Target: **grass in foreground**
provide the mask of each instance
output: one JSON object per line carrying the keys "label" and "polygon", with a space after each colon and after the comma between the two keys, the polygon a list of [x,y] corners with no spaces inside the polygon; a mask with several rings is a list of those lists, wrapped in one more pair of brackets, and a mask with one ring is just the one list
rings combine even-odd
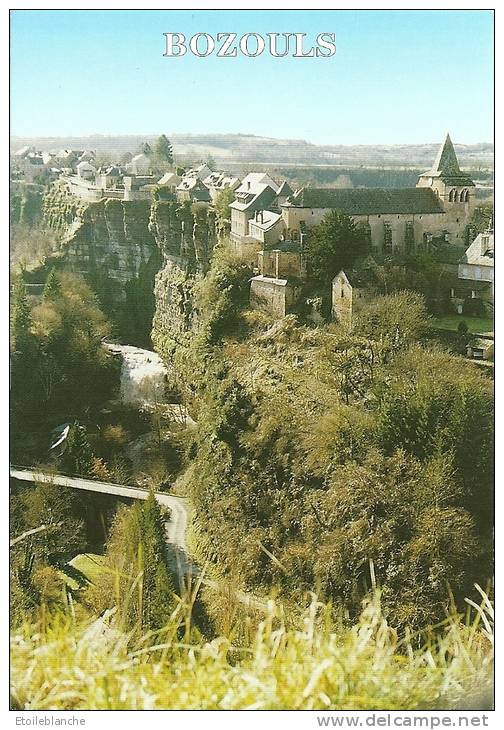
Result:
{"label": "grass in foreground", "polygon": [[430,327],[437,329],[447,330],[456,332],[461,321],[464,321],[467,325],[469,333],[487,333],[493,331],[494,325],[492,318],[480,317],[474,317],[455,314],[451,315],[429,319],[429,323]]}
{"label": "grass in foreground", "polygon": [[360,619],[352,629],[336,628],[329,619],[329,611],[314,599],[298,629],[287,629],[282,607],[271,600],[266,617],[260,624],[251,647],[235,647],[224,636],[195,646],[177,641],[183,603],[175,611],[169,626],[158,635],[136,640],[114,628],[113,616],[80,625],[63,613],[21,627],[12,635],[11,660],[12,696],[14,709],[56,710],[99,709],[340,709],[354,710],[459,708],[488,709],[492,683],[492,608],[486,597],[465,624],[454,615],[422,649],[415,650],[406,640],[401,642],[382,616],[378,593],[364,608]]}

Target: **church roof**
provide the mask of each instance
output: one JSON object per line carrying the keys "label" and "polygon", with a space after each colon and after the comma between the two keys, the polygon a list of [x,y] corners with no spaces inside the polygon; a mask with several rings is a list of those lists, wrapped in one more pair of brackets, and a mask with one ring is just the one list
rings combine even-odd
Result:
{"label": "church roof", "polygon": [[311,188],[307,187],[300,190],[290,197],[285,205],[306,208],[312,208],[333,209],[348,215],[373,215],[444,213],[443,208],[436,194],[429,188],[384,189],[380,188]]}
{"label": "church roof", "polygon": [[432,168],[423,174],[425,176],[436,177],[440,178],[445,182],[449,184],[460,185],[474,185],[473,181],[464,173],[460,169],[457,157],[449,134],[447,134],[444,142],[440,147]]}

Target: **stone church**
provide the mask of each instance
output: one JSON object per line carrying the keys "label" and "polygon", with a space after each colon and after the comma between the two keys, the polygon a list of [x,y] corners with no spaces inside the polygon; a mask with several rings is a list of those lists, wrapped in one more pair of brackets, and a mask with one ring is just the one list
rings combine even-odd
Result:
{"label": "stone church", "polygon": [[368,228],[371,245],[375,251],[385,253],[394,251],[409,252],[429,245],[433,238],[443,239],[448,243],[463,245],[466,240],[466,229],[472,213],[474,200],[474,182],[460,170],[454,147],[448,134],[430,170],[421,174],[415,188],[392,189],[358,188],[342,189],[323,189],[303,188],[290,197],[282,206],[282,215],[286,230],[286,238],[296,238],[303,229],[319,224],[327,212],[334,210],[350,215],[358,223]]}
{"label": "stone church", "polygon": [[[337,211],[348,215],[367,230],[372,253],[406,253],[430,248],[431,244],[440,243],[462,245],[466,244],[468,227],[474,206],[474,183],[467,174],[461,171],[451,139],[447,135],[430,170],[420,174],[416,187],[397,189],[371,188],[318,188],[304,187],[285,198],[278,199],[276,187],[263,180],[260,189],[231,205],[231,240],[237,251],[244,259],[257,266],[259,275],[252,280],[250,300],[261,302],[268,306],[269,299],[279,314],[288,308],[287,300],[294,293],[289,291],[289,279],[295,289],[300,287],[292,271],[292,256],[289,260],[289,272],[277,265],[274,275],[260,265],[268,258],[261,251],[287,251],[297,254],[299,265],[298,280],[303,278],[303,238],[310,228],[320,223],[328,212]],[[282,306],[278,305],[279,287],[275,285],[275,279],[282,283],[281,293],[286,300]],[[267,231],[261,230],[261,221],[267,222]]]}

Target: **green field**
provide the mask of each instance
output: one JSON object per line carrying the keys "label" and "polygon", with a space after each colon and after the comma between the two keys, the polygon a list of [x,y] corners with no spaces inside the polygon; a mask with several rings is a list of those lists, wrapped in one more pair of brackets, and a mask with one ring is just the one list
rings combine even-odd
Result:
{"label": "green field", "polygon": [[60,572],[63,579],[70,589],[77,590],[90,583],[94,583],[102,570],[105,558],[105,556],[92,553],[83,553],[74,557]]}
{"label": "green field", "polygon": [[485,333],[493,331],[493,319],[488,317],[473,317],[453,314],[446,316],[431,319],[429,323],[431,328],[454,331],[457,331],[460,321],[465,321],[468,327],[468,331],[472,333]]}

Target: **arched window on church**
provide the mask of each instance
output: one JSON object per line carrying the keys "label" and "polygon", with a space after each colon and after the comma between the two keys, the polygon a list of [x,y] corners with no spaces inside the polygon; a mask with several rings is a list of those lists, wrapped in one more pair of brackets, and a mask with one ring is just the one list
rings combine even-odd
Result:
{"label": "arched window on church", "polygon": [[458,191],[455,190],[454,193],[454,202],[458,202],[459,200],[459,196]]}
{"label": "arched window on church", "polygon": [[449,194],[449,202],[454,202],[455,198],[455,190],[452,189]]}

